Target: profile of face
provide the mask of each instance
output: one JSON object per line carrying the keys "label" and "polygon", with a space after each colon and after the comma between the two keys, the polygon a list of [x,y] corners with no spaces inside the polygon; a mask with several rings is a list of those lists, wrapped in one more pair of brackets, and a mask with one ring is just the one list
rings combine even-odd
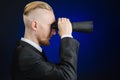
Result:
{"label": "profile of face", "polygon": [[[37,26],[37,32],[36,30],[37,35],[36,33],[37,39],[40,45],[49,45],[50,43],[50,41],[49,41],[53,34],[54,36],[56,34],[55,30],[51,28],[51,25],[54,21],[55,23],[55,17],[53,11],[51,11],[43,9],[39,9],[38,12],[38,18],[36,22],[37,25],[34,26]],[[37,13],[36,14],[37,16]]]}

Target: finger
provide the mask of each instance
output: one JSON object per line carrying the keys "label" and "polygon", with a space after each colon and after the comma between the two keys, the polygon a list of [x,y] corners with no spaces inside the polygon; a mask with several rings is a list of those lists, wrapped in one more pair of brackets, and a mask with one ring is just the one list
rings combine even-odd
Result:
{"label": "finger", "polygon": [[67,23],[70,22],[69,18],[66,18],[66,21]]}
{"label": "finger", "polygon": [[62,17],[61,19],[62,21],[61,20],[62,24],[65,20],[66,19]]}
{"label": "finger", "polygon": [[58,24],[60,24],[62,20],[61,18],[58,18]]}

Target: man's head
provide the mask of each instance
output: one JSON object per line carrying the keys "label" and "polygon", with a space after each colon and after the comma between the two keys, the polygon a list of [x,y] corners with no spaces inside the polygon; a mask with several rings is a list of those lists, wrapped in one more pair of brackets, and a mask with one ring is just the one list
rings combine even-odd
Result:
{"label": "man's head", "polygon": [[44,2],[40,1],[33,1],[35,2],[31,2],[26,5],[24,9],[23,16],[25,27],[25,33],[24,37],[29,39],[35,42],[40,45],[49,45],[49,40],[52,35],[55,34],[55,30],[51,29],[51,24],[55,21],[55,17],[53,12],[53,8],[52,10],[51,6]]}

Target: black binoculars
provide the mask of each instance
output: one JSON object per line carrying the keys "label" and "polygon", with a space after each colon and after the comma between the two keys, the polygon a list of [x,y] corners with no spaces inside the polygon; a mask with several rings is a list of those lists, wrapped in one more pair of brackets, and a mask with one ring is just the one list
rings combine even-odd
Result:
{"label": "black binoculars", "polygon": [[[81,22],[72,22],[72,27],[73,31],[77,32],[81,32],[90,33],[93,31],[93,21],[83,21]],[[58,28],[57,21],[55,22],[51,25],[51,28],[58,30]]]}

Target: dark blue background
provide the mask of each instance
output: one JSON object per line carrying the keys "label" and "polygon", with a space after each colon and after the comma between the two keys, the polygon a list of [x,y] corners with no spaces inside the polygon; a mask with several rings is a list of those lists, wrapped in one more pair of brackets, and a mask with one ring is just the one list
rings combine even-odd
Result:
{"label": "dark blue background", "polygon": [[[77,39],[80,43],[80,45],[78,57],[78,80],[117,80],[118,71],[119,65],[120,64],[118,58],[119,58],[120,48],[119,41],[120,35],[120,9],[120,5],[119,1],[115,0],[43,0],[48,3],[53,7],[56,18],[61,17],[65,17],[70,18],[71,22],[78,21],[85,21],[92,20],[94,23],[94,28],[92,33],[83,33],[73,32],[73,37]],[[35,0],[11,0],[13,1],[7,0],[2,0],[4,1],[0,3],[0,53],[0,80],[11,80],[10,77],[10,68],[12,56],[12,52],[13,52],[15,46],[16,40],[19,40],[24,34],[24,26],[22,18],[22,14],[25,4],[29,2]],[[57,63],[59,62],[59,46],[60,38],[57,33],[57,35],[53,36],[51,40],[50,39],[51,45],[47,47],[43,47],[50,62]]]}

